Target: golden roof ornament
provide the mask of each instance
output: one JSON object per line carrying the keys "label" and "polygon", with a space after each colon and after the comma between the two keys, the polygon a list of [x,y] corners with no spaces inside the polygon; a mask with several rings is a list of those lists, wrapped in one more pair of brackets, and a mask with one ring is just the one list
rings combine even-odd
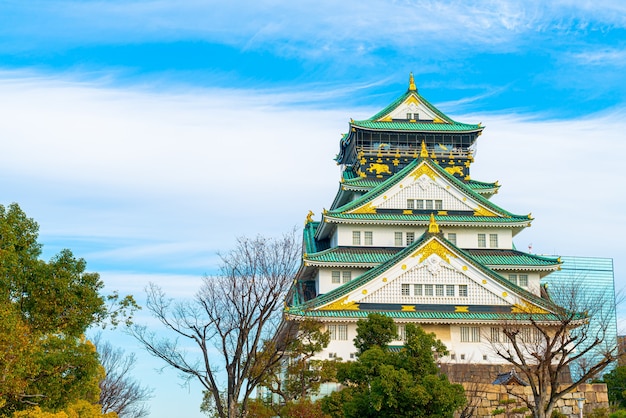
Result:
{"label": "golden roof ornament", "polygon": [[417,93],[417,89],[414,81],[414,77],[412,71],[410,74],[409,87],[409,91],[416,91]]}
{"label": "golden roof ornament", "polygon": [[421,148],[420,157],[423,158],[428,158],[429,156],[428,151],[426,146],[425,141],[422,141]]}
{"label": "golden roof ornament", "polygon": [[434,213],[431,213],[430,218],[430,222],[428,232],[433,234],[437,234],[440,233],[438,224],[436,222],[435,218]]}

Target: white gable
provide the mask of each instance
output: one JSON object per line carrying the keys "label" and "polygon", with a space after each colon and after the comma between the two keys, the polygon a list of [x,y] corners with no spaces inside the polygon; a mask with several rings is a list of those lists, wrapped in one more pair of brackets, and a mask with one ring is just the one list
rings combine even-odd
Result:
{"label": "white gable", "polygon": [[414,95],[410,95],[407,99],[388,114],[384,116],[381,120],[392,119],[404,119],[427,120],[440,120],[437,114],[424,104]]}
{"label": "white gable", "polygon": [[[371,207],[385,209],[407,209],[407,200],[411,199],[424,200],[441,200],[442,206],[441,210],[451,210],[476,211],[482,208],[478,201],[452,185],[450,181],[439,174],[423,162],[404,178],[386,191],[373,199],[367,205]],[[358,211],[358,208],[352,211]]]}
{"label": "white gable", "polygon": [[[404,258],[394,265],[343,297],[340,303],[348,304],[361,303],[392,303],[406,305],[416,304],[473,305],[495,305],[508,306],[524,304],[522,296],[516,294],[503,284],[464,259],[451,252],[444,244],[434,237],[418,250]],[[444,285],[444,296],[415,296],[412,287],[419,284],[424,285]],[[455,285],[455,296],[445,297],[445,285]],[[467,286],[467,296],[459,296],[459,285]],[[402,284],[409,285],[411,295],[402,295]]]}

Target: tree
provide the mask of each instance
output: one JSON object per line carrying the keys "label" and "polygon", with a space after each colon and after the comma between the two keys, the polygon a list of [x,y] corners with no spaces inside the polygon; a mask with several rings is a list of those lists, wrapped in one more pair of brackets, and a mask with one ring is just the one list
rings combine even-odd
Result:
{"label": "tree", "polygon": [[354,340],[354,344],[358,354],[365,352],[374,345],[386,350],[388,344],[397,337],[397,328],[392,318],[390,318],[382,314],[375,313],[371,313],[366,320],[362,319],[357,321],[357,327],[358,333]]}
{"label": "tree", "polygon": [[[427,333],[413,324],[406,324],[406,345],[398,352],[392,352],[376,344],[367,349],[359,355],[357,361],[342,364],[338,371],[338,380],[344,384],[343,389],[330,395],[322,400],[323,411],[334,417],[442,417],[452,417],[454,412],[466,403],[463,387],[449,382],[446,376],[439,373],[434,356],[446,354],[446,347],[431,333]],[[365,329],[368,334],[373,328],[365,321],[357,325],[357,333],[364,342],[361,334]],[[389,327],[380,327],[384,334],[377,336],[376,341],[385,341]],[[374,322],[380,323],[380,318],[374,317]]]}
{"label": "tree", "polygon": [[100,380],[99,385],[100,390],[99,401],[103,413],[114,412],[121,418],[139,418],[148,416],[150,411],[146,403],[152,396],[152,389],[143,385],[132,377],[131,373],[136,363],[135,353],[127,354],[122,349],[113,347],[109,342],[100,340],[102,335],[98,334],[92,340],[99,355],[100,360],[105,372],[104,378]]}
{"label": "tree", "polygon": [[75,257],[70,250],[63,250],[47,262],[40,259],[42,246],[38,241],[38,224],[30,218],[15,203],[7,207],[0,205],[0,332],[0,402],[3,406],[0,415],[5,415],[37,406],[50,411],[59,411],[79,401],[98,403],[98,381],[103,372],[94,346],[82,337],[88,327],[110,319],[115,322],[136,306],[131,296],[119,301],[117,295],[106,298],[100,294],[103,284],[98,274],[87,272],[85,260]]}
{"label": "tree", "polygon": [[[261,386],[270,393],[279,397],[280,401],[275,403],[273,399],[265,403],[274,410],[274,415],[287,416],[297,409],[306,409],[311,396],[318,394],[322,384],[331,381],[336,381],[337,360],[321,360],[312,358],[330,343],[330,331],[322,331],[323,325],[320,321],[306,319],[290,329],[293,335],[283,337],[288,339],[283,359],[273,367],[264,371],[261,382]],[[320,408],[316,403],[315,408]]]}
{"label": "tree", "polygon": [[[524,313],[526,317],[525,323],[505,323],[502,327],[500,337],[491,338],[491,344],[496,354],[514,366],[527,382],[532,390],[532,400],[510,392],[524,402],[535,418],[550,417],[558,400],[578,386],[596,377],[608,366],[615,362],[618,356],[618,349],[614,336],[609,333],[611,321],[615,321],[615,300],[572,281],[572,283],[550,284],[550,292],[559,308],[549,315],[544,311],[528,308]],[[569,383],[563,378],[571,373],[572,378]]]}
{"label": "tree", "polygon": [[[148,296],[147,307],[162,324],[179,338],[196,346],[200,353],[198,357],[190,356],[175,340],[158,337],[144,326],[133,326],[131,331],[150,353],[181,372],[188,379],[196,379],[210,395],[217,416],[233,418],[245,414],[249,397],[256,386],[261,382],[264,372],[279,362],[285,349],[286,340],[270,340],[277,329],[285,295],[293,279],[300,254],[294,231],[279,238],[273,239],[260,236],[254,239],[238,238],[236,247],[226,255],[222,255],[219,275],[204,278],[202,286],[192,301],[173,303],[158,286],[150,285],[147,290]],[[220,367],[224,368],[226,380],[225,388],[221,383]]]}
{"label": "tree", "polygon": [[602,380],[607,386],[609,402],[617,408],[626,408],[626,366],[618,366],[603,376]]}

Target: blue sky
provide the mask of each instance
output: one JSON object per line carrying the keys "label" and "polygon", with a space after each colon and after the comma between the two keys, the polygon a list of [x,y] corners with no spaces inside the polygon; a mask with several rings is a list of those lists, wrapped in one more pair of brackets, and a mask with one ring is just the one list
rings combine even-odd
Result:
{"label": "blue sky", "polygon": [[[486,125],[472,169],[473,179],[501,182],[502,188],[493,201],[514,213],[532,213],[536,221],[516,238],[516,247],[539,253],[613,257],[618,291],[626,285],[623,243],[626,175],[622,161],[626,153],[626,4],[620,1],[426,1],[264,1],[260,2],[168,1],[112,1],[0,0],[0,204],[15,202],[39,222],[47,256],[67,247],[86,259],[91,270],[100,272],[108,288],[136,294],[141,301],[144,287],[150,281],[160,284],[174,297],[190,297],[198,287],[201,276],[216,267],[216,251],[228,249],[237,235],[278,234],[302,223],[309,209],[318,214],[332,202],[340,172],[332,160],[349,120],[370,117],[406,90],[409,72],[413,71],[420,93],[455,120]],[[137,376],[157,389],[151,417],[198,416],[199,388],[179,389],[174,372],[155,373],[159,364],[140,351],[134,342],[114,333],[110,338],[141,357]]]}

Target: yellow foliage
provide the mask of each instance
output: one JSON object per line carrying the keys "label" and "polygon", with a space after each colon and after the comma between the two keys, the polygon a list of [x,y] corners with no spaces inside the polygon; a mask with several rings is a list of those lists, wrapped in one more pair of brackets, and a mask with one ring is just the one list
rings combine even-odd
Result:
{"label": "yellow foliage", "polygon": [[92,404],[84,400],[80,400],[66,407],[65,410],[57,412],[46,412],[37,407],[27,410],[16,412],[15,411],[12,418],[117,418],[117,413],[111,412],[104,414],[101,413],[101,406],[97,404]]}

